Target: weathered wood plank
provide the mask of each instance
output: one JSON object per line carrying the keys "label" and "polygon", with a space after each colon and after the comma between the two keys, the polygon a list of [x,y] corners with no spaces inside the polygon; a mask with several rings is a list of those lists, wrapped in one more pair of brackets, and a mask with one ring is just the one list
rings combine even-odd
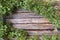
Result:
{"label": "weathered wood plank", "polygon": [[60,34],[60,31],[56,32],[54,32],[55,25],[54,27],[53,23],[52,25],[50,21],[49,23],[49,20],[46,18],[39,15],[37,15],[31,11],[24,10],[22,9],[23,10],[20,9],[16,11],[15,14],[8,16],[7,15],[6,22],[10,22],[14,25],[12,26],[19,29],[24,29],[30,34],[28,35],[33,35],[38,34],[36,35],[41,35],[45,34],[50,35],[57,33]]}
{"label": "weathered wood plank", "polygon": [[7,19],[7,21],[10,21],[12,23],[49,23],[47,24],[51,23],[47,20],[49,19],[43,18],[24,18],[26,19],[23,18],[21,19]]}
{"label": "weathered wood plank", "polygon": [[46,29],[54,29],[54,25],[50,24],[13,24],[13,27],[20,29],[43,29],[41,30]]}
{"label": "weathered wood plank", "polygon": [[14,18],[12,19],[16,18],[14,19],[26,18],[44,18],[40,15],[36,15],[35,13],[15,13],[15,14],[5,17],[7,18],[11,18],[9,19]]}
{"label": "weathered wood plank", "polygon": [[42,34],[48,35],[52,35],[58,33],[56,34],[60,34],[60,30],[59,32],[49,31],[26,31],[30,34],[28,35],[37,35],[35,34],[40,35],[44,35]]}

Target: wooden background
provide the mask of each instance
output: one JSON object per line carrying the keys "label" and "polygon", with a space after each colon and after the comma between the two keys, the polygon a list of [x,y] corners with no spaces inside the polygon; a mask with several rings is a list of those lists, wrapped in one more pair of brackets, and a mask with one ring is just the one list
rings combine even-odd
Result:
{"label": "wooden background", "polygon": [[55,27],[52,23],[50,23],[48,19],[39,15],[36,14],[30,11],[25,10],[21,9],[18,9],[13,15],[7,16],[6,21],[6,22],[10,22],[14,25],[12,26],[19,29],[23,29],[28,30],[26,31],[30,34],[28,35],[33,35],[38,34],[39,35],[46,34],[51,35],[56,33],[60,34],[60,31],[56,32],[54,31]]}

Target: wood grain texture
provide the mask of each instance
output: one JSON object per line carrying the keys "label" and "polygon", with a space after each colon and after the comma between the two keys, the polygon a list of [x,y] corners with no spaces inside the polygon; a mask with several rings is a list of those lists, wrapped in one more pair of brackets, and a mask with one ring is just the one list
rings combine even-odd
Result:
{"label": "wood grain texture", "polygon": [[23,18],[19,19],[7,19],[7,21],[10,21],[12,23],[50,23],[47,19],[43,18]]}
{"label": "wood grain texture", "polygon": [[50,24],[13,24],[14,27],[20,29],[20,28],[23,29],[54,29],[54,25]]}

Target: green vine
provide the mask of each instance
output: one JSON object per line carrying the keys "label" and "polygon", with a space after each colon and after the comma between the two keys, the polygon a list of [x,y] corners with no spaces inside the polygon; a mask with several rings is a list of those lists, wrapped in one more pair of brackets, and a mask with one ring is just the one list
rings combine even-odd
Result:
{"label": "green vine", "polygon": [[28,35],[28,33],[26,31],[22,30],[15,29],[14,31],[13,29],[13,31],[9,33],[8,38],[11,40],[12,40],[15,36],[16,40],[26,40]]}
{"label": "green vine", "polygon": [[[7,16],[13,13],[15,9],[17,9],[17,8],[23,8],[24,9],[30,10],[32,11],[39,14],[38,14],[48,18],[51,21],[52,24],[54,24],[56,28],[60,28],[60,18],[59,17],[60,17],[60,10],[59,11],[57,7],[54,6],[54,2],[51,2],[49,1],[49,2],[45,2],[44,0],[39,0],[37,1],[37,0],[0,0],[0,40],[3,40],[4,39],[4,40],[13,40],[13,38],[16,38],[17,40],[38,40],[37,36],[33,38],[28,39],[28,33],[25,30],[19,30],[19,29],[16,29],[12,27],[10,23],[6,23],[6,24],[4,24],[4,17]],[[60,6],[60,5],[59,5],[60,3],[58,5]],[[12,28],[13,28],[13,29]],[[45,39],[44,39],[45,40]],[[46,39],[47,40],[47,39]],[[58,39],[59,40],[59,39]]]}
{"label": "green vine", "polygon": [[48,36],[50,35],[46,35],[42,36],[43,40],[60,40],[60,35],[55,34],[54,33],[52,37],[52,35]]}

